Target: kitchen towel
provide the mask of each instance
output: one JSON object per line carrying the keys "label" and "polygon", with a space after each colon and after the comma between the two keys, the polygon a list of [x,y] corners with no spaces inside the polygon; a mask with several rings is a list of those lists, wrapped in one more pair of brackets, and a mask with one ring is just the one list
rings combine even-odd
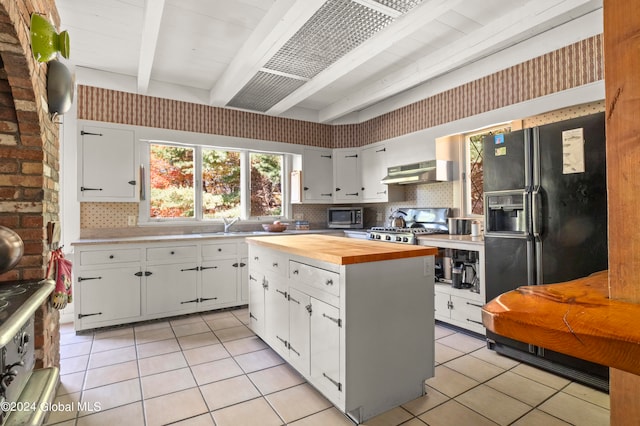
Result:
{"label": "kitchen towel", "polygon": [[64,257],[61,248],[52,251],[47,272],[47,278],[55,280],[55,288],[52,294],[52,303],[53,307],[60,310],[65,308],[68,303],[72,302],[72,263]]}

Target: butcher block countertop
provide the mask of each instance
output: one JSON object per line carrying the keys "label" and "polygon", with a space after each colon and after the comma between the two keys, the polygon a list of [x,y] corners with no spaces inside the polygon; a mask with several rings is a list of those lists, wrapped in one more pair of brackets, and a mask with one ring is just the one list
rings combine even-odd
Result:
{"label": "butcher block countertop", "polygon": [[483,323],[487,329],[501,335],[572,356],[640,375],[640,328],[636,325],[640,316],[640,304],[608,299],[608,271],[601,271],[584,278],[557,284],[519,287],[515,290],[502,294],[485,305],[482,310]]}
{"label": "butcher block countertop", "polygon": [[313,235],[296,235],[252,237],[246,239],[247,243],[277,250],[330,263],[342,265],[398,259],[433,255],[437,254],[437,248],[422,246],[380,242],[324,235],[311,234]]}

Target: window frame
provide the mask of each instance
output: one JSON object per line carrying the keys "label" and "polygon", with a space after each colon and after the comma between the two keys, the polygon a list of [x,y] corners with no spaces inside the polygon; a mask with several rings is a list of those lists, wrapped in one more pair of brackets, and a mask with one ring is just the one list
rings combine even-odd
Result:
{"label": "window frame", "polygon": [[[197,225],[223,223],[222,219],[207,219],[203,217],[203,202],[202,191],[197,189],[202,187],[202,149],[240,152],[240,172],[241,190],[240,219],[244,222],[252,222],[259,223],[270,222],[274,220],[289,220],[292,212],[289,190],[289,181],[288,177],[292,169],[293,155],[285,152],[263,150],[210,145],[206,144],[186,143],[157,139],[139,139],[141,168],[144,174],[143,193],[149,195],[140,198],[138,221],[139,225],[157,226],[170,225]],[[194,205],[195,213],[193,218],[151,218],[150,213],[150,148],[152,144],[175,146],[194,149]],[[282,189],[282,214],[278,216],[250,216],[250,153],[261,153],[275,155],[282,155],[281,185]]]}

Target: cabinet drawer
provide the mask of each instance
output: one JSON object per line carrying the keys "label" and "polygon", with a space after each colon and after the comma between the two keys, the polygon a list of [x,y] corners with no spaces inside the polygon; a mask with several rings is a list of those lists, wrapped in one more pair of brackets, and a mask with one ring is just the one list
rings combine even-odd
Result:
{"label": "cabinet drawer", "polygon": [[451,318],[456,320],[478,325],[482,325],[481,304],[475,301],[451,295],[451,301],[453,308],[451,311]]}
{"label": "cabinet drawer", "polygon": [[319,288],[336,296],[339,296],[340,292],[339,286],[340,282],[340,274],[319,268],[294,261],[290,261],[290,277],[293,282],[297,282]]}
{"label": "cabinet drawer", "polygon": [[278,252],[274,251],[255,249],[252,248],[249,258],[250,265],[264,271],[269,271],[274,272],[277,274],[286,276],[287,256]]}
{"label": "cabinet drawer", "polygon": [[140,260],[140,249],[114,249],[114,250],[80,251],[80,265],[101,265],[114,263],[139,262]]}
{"label": "cabinet drawer", "polygon": [[197,255],[197,246],[175,246],[173,247],[169,247],[147,248],[146,253],[146,259],[150,261],[170,261],[176,259],[194,259]]}
{"label": "cabinet drawer", "polygon": [[226,256],[235,256],[237,253],[237,244],[233,243],[220,243],[216,244],[208,244],[202,246],[202,258],[212,258]]}

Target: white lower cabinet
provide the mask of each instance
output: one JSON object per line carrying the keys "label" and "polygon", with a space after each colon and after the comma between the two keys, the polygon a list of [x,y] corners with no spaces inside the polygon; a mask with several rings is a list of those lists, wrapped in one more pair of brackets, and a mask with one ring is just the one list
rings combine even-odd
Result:
{"label": "white lower cabinet", "polygon": [[215,239],[195,242],[177,241],[173,243],[107,244],[75,244],[75,308],[76,312],[75,329],[80,330],[107,326],[247,304],[249,297],[247,251],[244,239]]}
{"label": "white lower cabinet", "polygon": [[112,268],[97,268],[89,270],[78,270],[75,289],[78,301],[76,301],[78,320],[87,327],[105,322],[127,320],[139,317],[141,312],[140,297],[141,277],[139,266]]}
{"label": "white lower cabinet", "polygon": [[265,247],[249,240],[249,299],[250,321],[249,327],[337,407],[359,423],[424,394],[424,380],[434,375],[433,257],[413,258],[345,265],[338,265]]}
{"label": "white lower cabinet", "polygon": [[[435,318],[441,321],[449,323],[481,334],[485,334],[485,329],[482,323],[481,309],[483,305],[479,295],[472,293],[467,290],[460,290],[451,288],[449,284],[435,284]],[[468,297],[461,297],[465,295]]]}
{"label": "white lower cabinet", "polygon": [[317,299],[311,298],[310,335],[310,376],[313,382],[331,399],[338,399],[343,389],[340,372],[340,336],[341,321],[339,309]]}
{"label": "white lower cabinet", "polygon": [[153,315],[161,314],[164,315],[177,315],[187,313],[193,310],[197,302],[197,267],[195,262],[186,264],[150,265],[145,268],[148,275],[146,281],[146,313]]}
{"label": "white lower cabinet", "polygon": [[310,368],[310,315],[312,311],[311,300],[310,296],[294,288],[289,288],[289,351],[288,355],[290,363],[303,374],[309,374]]}
{"label": "white lower cabinet", "polygon": [[212,309],[222,304],[226,304],[237,300],[238,270],[234,264],[238,264],[237,260],[233,259],[227,259],[225,260],[211,261],[203,262],[201,268],[201,288],[198,300],[199,304],[198,309]]}

